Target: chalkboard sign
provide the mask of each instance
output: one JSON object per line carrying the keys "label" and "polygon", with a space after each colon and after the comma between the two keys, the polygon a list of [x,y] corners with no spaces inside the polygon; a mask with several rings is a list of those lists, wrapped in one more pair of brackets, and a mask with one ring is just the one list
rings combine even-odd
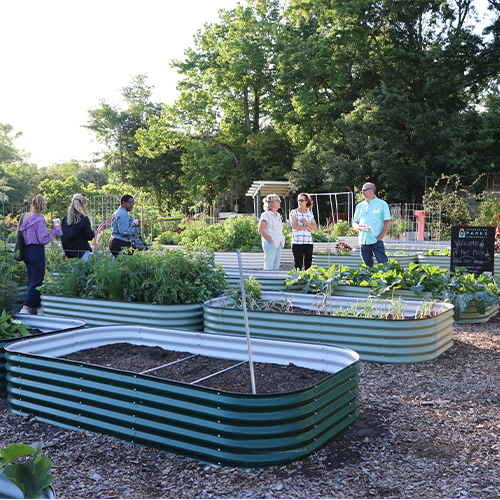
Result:
{"label": "chalkboard sign", "polygon": [[450,268],[453,272],[457,267],[465,267],[469,272],[477,275],[485,272],[493,274],[494,270],[494,251],[495,231],[494,227],[459,227],[452,227],[451,234],[451,253]]}

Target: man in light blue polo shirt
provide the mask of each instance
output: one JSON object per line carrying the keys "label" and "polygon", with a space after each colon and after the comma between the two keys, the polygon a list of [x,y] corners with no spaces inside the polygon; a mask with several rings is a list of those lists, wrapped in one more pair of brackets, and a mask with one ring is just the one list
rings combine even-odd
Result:
{"label": "man in light blue polo shirt", "polygon": [[357,205],[353,221],[353,225],[354,229],[359,230],[359,241],[361,249],[361,254],[363,262],[369,267],[373,267],[373,254],[378,263],[384,263],[388,261],[385,251],[383,240],[391,225],[391,217],[389,208],[386,202],[377,198],[375,185],[372,183],[366,183],[362,189],[364,201]]}

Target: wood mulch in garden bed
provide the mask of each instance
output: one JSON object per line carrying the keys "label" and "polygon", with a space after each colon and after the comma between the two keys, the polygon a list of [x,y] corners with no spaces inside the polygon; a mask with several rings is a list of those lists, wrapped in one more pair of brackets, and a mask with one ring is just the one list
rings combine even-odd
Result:
{"label": "wood mulch in garden bed", "polygon": [[[63,359],[83,362],[138,373],[146,372],[146,375],[237,393],[252,393],[250,370],[248,362],[241,364],[237,361],[210,357],[183,352],[165,350],[159,347],[152,347],[122,343],[117,343],[89,349],[81,350],[63,357]],[[254,374],[257,393],[268,393],[289,392],[309,387],[329,376],[329,373],[300,367],[292,364],[282,365],[271,363],[254,363]]]}
{"label": "wood mulch in garden bed", "polygon": [[54,486],[59,498],[500,498],[500,320],[497,316],[485,324],[456,324],[455,329],[455,345],[436,360],[410,365],[386,365],[360,362],[360,416],[357,426],[310,457],[285,466],[270,467],[262,470],[249,470],[215,466],[149,448],[132,445],[116,438],[84,431],[72,431],[9,413],[5,399],[0,399],[0,445],[5,446],[11,442],[42,443],[53,464]]}

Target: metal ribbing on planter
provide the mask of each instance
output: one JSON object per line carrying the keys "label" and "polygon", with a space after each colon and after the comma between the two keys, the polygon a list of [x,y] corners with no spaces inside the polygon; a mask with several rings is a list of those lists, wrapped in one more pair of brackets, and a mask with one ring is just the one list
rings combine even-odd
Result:
{"label": "metal ribbing on planter", "polygon": [[[358,268],[363,262],[360,253],[354,253],[349,256],[327,255],[313,255],[313,264],[319,267],[328,268],[328,262],[330,262],[330,266],[335,265],[345,265],[351,268]],[[418,254],[414,253],[406,256],[388,256],[389,259],[395,260],[403,267],[407,267],[412,263],[418,262]],[[329,256],[330,260],[327,260]]]}
{"label": "metal ribbing on planter", "polygon": [[[423,319],[396,320],[345,316],[333,316],[254,311],[248,311],[251,337],[319,343],[325,345],[341,346],[352,349],[359,353],[361,360],[385,363],[414,363],[434,359],[453,345],[453,306],[437,302],[436,309],[443,308],[443,312],[437,316]],[[219,298],[204,302],[205,331],[223,334],[244,335],[241,310],[225,308],[228,303]],[[286,295],[293,305],[307,310],[316,308],[321,300],[314,296],[305,294]],[[334,296],[332,300],[333,309],[338,305],[345,308],[356,304],[357,298]],[[263,294],[263,299],[281,301],[283,295],[275,291]],[[421,301],[406,301],[408,314],[414,314]]]}
{"label": "metal ribbing on planter", "polygon": [[[47,316],[16,314],[12,317],[21,321],[29,328],[35,328],[40,330],[44,333],[52,333],[64,331],[72,329],[81,328],[85,327],[85,321],[81,320],[70,319]],[[6,369],[5,350],[4,351],[5,346],[19,340],[28,339],[28,337],[19,337],[17,338],[13,338],[0,340],[0,396],[5,396],[7,393]]]}
{"label": "metal ribbing on planter", "polygon": [[44,313],[70,318],[78,317],[83,319],[87,322],[87,326],[101,326],[117,324],[143,324],[143,325],[186,329],[200,332],[203,328],[203,304],[199,303],[191,304],[175,304],[169,305],[138,302],[131,302],[102,299],[91,299],[76,297],[69,297],[43,294],[42,299],[42,309]]}
{"label": "metal ribbing on planter", "polygon": [[292,392],[271,394],[247,394],[233,393],[60,359],[52,357],[92,346],[127,341],[148,345],[158,345],[165,348],[239,360],[244,359],[247,345],[244,338],[172,330],[124,326],[85,329],[73,336],[63,334],[49,342],[17,343],[8,347],[9,410],[19,414],[33,413],[38,419],[72,428],[80,428],[114,435],[127,440],[216,464],[246,467],[262,467],[288,463],[309,455],[355,424],[358,417],[358,355],[350,350],[307,344],[280,342],[255,339],[252,344],[255,361],[290,363],[327,371],[326,378],[310,387]]}

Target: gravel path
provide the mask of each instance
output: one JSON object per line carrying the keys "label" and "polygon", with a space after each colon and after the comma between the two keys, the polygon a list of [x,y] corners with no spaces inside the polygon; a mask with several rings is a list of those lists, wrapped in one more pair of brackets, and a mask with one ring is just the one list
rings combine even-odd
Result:
{"label": "gravel path", "polygon": [[34,443],[41,441],[53,464],[54,484],[57,498],[500,498],[500,320],[498,316],[483,325],[455,325],[455,345],[436,360],[413,365],[382,365],[361,362],[360,417],[357,426],[341,438],[305,460],[287,465],[259,470],[249,470],[212,466],[149,448],[135,446],[112,437],[68,430],[9,413],[5,399],[0,399],[0,446],[14,442]]}

